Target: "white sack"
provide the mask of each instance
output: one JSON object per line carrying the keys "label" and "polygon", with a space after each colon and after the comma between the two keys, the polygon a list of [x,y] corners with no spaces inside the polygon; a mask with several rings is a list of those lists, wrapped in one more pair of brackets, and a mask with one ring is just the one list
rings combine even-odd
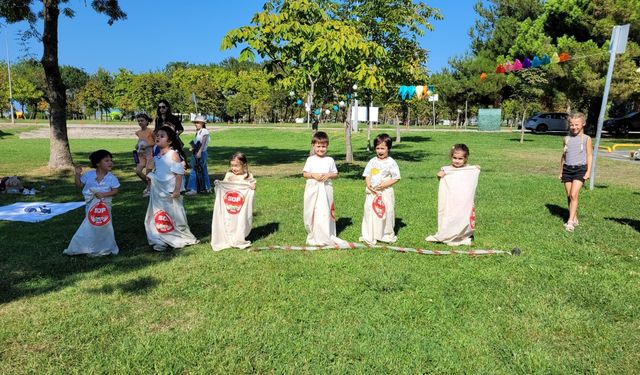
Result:
{"label": "white sack", "polygon": [[215,181],[215,201],[213,211],[211,234],[211,247],[215,251],[233,247],[243,249],[250,246],[252,242],[245,240],[252,228],[252,221],[253,205],[256,191],[250,188],[251,182],[247,181],[229,182]]}
{"label": "white sack", "polygon": [[85,254],[91,256],[103,256],[112,254],[114,255],[118,254],[119,249],[116,243],[113,226],[111,218],[111,203],[94,197],[87,203],[84,220],[72,238],[70,243],[67,248],[62,253],[66,255],[76,255]]}
{"label": "white sack", "polygon": [[393,188],[389,187],[376,194],[365,188],[366,194],[360,241],[364,242],[370,245],[375,245],[377,241],[389,243],[393,243],[397,241],[394,230],[395,224],[395,197]]}
{"label": "white sack", "polygon": [[333,188],[331,184],[317,181],[313,179],[307,179],[304,194],[304,223],[305,229],[308,233],[306,243],[313,246],[325,246],[342,245],[346,246],[348,243],[340,238],[336,237],[336,227],[334,209],[333,192]]}
{"label": "white sack", "polygon": [[159,182],[153,172],[149,176],[151,183],[151,187],[149,203],[145,219],[145,229],[149,244],[153,246],[154,250],[163,251],[169,246],[173,248],[182,248],[186,246],[195,244],[199,242],[191,232],[189,228],[185,211],[183,205],[183,197],[172,198],[171,195],[175,186],[175,178],[172,183],[165,182]]}
{"label": "white sack", "polygon": [[474,205],[475,195],[480,169],[475,166],[470,166],[461,168],[447,167],[444,168],[445,174],[440,180],[439,184],[438,201],[438,233],[427,237],[425,241],[436,242],[442,242],[452,246],[459,245],[471,245],[471,238],[475,229],[475,212]]}

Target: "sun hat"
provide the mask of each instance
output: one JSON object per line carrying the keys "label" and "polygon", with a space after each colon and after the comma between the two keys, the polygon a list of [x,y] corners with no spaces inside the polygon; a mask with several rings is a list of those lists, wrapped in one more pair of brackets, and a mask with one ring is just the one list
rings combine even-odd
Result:
{"label": "sun hat", "polygon": [[206,117],[202,115],[197,115],[192,121],[193,123],[198,122],[204,123],[206,124],[207,122]]}

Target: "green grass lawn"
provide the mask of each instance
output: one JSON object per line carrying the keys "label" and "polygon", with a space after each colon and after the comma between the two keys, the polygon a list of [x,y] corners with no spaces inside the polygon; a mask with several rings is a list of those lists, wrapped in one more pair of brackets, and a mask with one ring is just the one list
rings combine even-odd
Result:
{"label": "green grass lawn", "polygon": [[[143,223],[147,201],[140,196],[144,187],[133,175],[132,140],[71,140],[74,159],[82,162],[96,148],[108,148],[115,156],[115,172],[123,185],[113,203],[113,220],[121,255],[106,258],[66,257],[61,254],[84,217],[82,208],[39,224],[0,222],[0,373],[558,373],[637,373],[640,366],[640,220],[639,163],[599,159],[597,189],[581,193],[579,215],[581,224],[574,233],[565,233],[562,224],[567,212],[563,187],[557,178],[562,142],[561,135],[527,135],[525,144],[519,144],[519,133],[406,132],[392,150],[403,177],[396,187],[398,245],[446,251],[447,246],[425,243],[424,237],[437,231],[437,168],[448,163],[447,151],[453,143],[467,143],[471,151],[470,162],[482,167],[476,199],[477,226],[474,246],[464,248],[522,249],[522,256],[429,256],[378,249],[306,252],[226,250],[215,254],[209,246],[213,196],[187,197],[184,201],[192,231],[203,243],[180,250],[157,254],[147,245]],[[209,154],[210,174],[219,179],[226,170],[228,157],[237,149],[246,153],[258,184],[251,239],[256,245],[304,245],[302,165],[308,154],[310,133],[302,130],[236,129],[214,132]],[[18,140],[15,129],[4,129],[0,136],[0,175],[19,174],[28,186],[47,188],[35,197],[0,195],[0,205],[21,201],[80,201],[71,173],[50,174],[45,168],[48,158],[48,140]],[[344,140],[340,130],[331,130],[329,152],[338,162],[340,177],[334,184],[339,237],[353,241],[359,237],[364,198],[361,174],[371,154],[366,151],[366,133],[354,135],[355,164],[344,164]]]}

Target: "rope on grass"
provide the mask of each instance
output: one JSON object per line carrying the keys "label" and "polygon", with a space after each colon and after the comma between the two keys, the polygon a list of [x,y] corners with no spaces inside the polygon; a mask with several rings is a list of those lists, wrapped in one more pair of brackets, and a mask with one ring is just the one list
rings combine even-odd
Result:
{"label": "rope on grass", "polygon": [[271,250],[304,251],[333,250],[343,250],[369,248],[380,248],[405,253],[410,252],[425,255],[469,255],[473,256],[482,255],[497,255],[501,254],[508,255],[520,255],[521,252],[519,248],[515,248],[510,251],[490,249],[462,250],[432,250],[384,245],[379,245],[369,246],[359,243],[348,242],[347,245],[319,246],[301,246],[279,245],[274,245],[255,248],[258,251]]}

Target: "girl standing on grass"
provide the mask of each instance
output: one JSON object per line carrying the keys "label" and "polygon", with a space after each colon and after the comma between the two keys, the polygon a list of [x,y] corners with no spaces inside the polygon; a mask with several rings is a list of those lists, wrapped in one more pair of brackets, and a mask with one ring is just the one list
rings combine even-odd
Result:
{"label": "girl standing on grass", "polygon": [[135,116],[140,128],[135,134],[139,138],[136,146],[136,150],[138,157],[138,162],[136,168],[136,175],[147,185],[143,192],[143,197],[149,197],[149,186],[147,174],[148,174],[154,169],[153,160],[153,149],[155,142],[155,136],[153,131],[149,126],[152,120],[148,115],[142,113]]}
{"label": "girl standing on grass", "polygon": [[62,253],[66,255],[76,255],[85,254],[89,256],[101,256],[118,254],[119,249],[116,243],[111,218],[111,200],[118,192],[120,184],[117,178],[110,172],[113,166],[112,155],[108,150],[98,150],[89,155],[90,163],[94,169],[82,174],[82,167],[75,166],[75,185],[81,189],[86,202],[85,218],[73,237],[68,247]]}
{"label": "girl standing on grass", "polygon": [[173,147],[178,144],[176,132],[169,127],[165,126],[156,131],[156,144],[159,150],[158,154],[154,158],[155,169],[149,176],[151,185],[150,198],[145,220],[145,228],[149,244],[157,251],[165,251],[168,247],[179,248],[198,243],[194,235],[190,232],[181,194],[184,169],[180,155]]}
{"label": "girl standing on grass", "polygon": [[584,128],[586,124],[586,118],[583,113],[577,112],[569,115],[568,119],[569,135],[564,138],[564,148],[561,160],[561,170],[559,178],[564,184],[566,193],[569,212],[569,216],[567,221],[564,226],[567,231],[572,232],[579,223],[577,216],[578,200],[580,191],[585,181],[589,178],[592,162],[592,153],[593,149],[591,137],[584,134]]}
{"label": "girl standing on grass", "polygon": [[449,153],[451,165],[442,167],[437,174],[439,180],[438,201],[438,230],[436,234],[427,237],[426,241],[444,243],[451,246],[466,245],[471,245],[475,229],[475,196],[480,170],[479,166],[468,166],[469,148],[464,144],[454,144]]}
{"label": "girl standing on grass", "polygon": [[247,157],[242,152],[237,152],[231,156],[229,171],[225,174],[224,181],[214,181],[216,197],[213,210],[211,240],[211,246],[214,251],[230,248],[244,249],[250,246],[251,242],[246,239],[252,228],[252,222],[256,183],[252,175],[248,170]]}
{"label": "girl standing on grass", "polygon": [[393,187],[400,179],[400,172],[397,163],[389,155],[392,144],[392,140],[388,134],[384,133],[377,136],[374,140],[374,147],[377,155],[369,161],[363,173],[366,186],[366,195],[360,240],[370,245],[375,245],[377,241],[392,243],[396,242],[397,238],[394,231],[395,223],[395,196]]}

